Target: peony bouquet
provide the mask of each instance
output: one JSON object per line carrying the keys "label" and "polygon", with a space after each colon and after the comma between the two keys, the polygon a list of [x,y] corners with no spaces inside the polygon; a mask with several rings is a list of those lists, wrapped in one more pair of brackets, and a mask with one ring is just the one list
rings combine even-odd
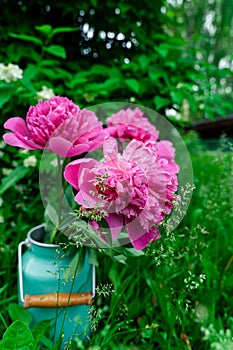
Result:
{"label": "peony bouquet", "polygon": [[[64,236],[69,240],[73,240],[78,244],[82,240],[82,244],[91,246],[96,245],[102,248],[117,247],[123,246],[141,250],[160,237],[159,229],[178,199],[178,176],[179,168],[175,160],[175,150],[171,141],[159,139],[159,132],[139,107],[121,109],[105,118],[105,125],[99,120],[94,112],[86,109],[82,109],[66,97],[55,96],[45,101],[41,101],[35,106],[30,107],[26,116],[26,121],[21,117],[10,118],[3,126],[10,131],[4,135],[4,139],[7,144],[29,150],[44,150],[44,154],[51,154],[57,156],[57,180],[52,180],[54,189],[52,201],[43,188],[43,199],[51,224],[46,226],[46,239],[51,243],[62,241]],[[41,184],[46,177],[40,177]]]}

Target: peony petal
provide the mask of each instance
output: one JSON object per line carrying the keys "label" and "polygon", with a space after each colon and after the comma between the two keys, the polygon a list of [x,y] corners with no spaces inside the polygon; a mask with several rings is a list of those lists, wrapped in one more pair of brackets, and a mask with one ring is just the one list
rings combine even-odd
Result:
{"label": "peony petal", "polygon": [[75,197],[75,201],[79,204],[81,205],[85,208],[89,208],[93,209],[97,207],[96,202],[96,201],[91,194],[88,194],[88,193],[81,190],[80,190],[76,196]]}
{"label": "peony petal", "polygon": [[107,238],[105,234],[102,234],[102,229],[98,222],[94,221],[89,221],[89,225],[96,231],[96,233],[101,240],[105,243],[109,243],[108,242]]}
{"label": "peony petal", "polygon": [[107,161],[116,159],[118,156],[118,148],[117,141],[113,138],[111,137],[105,141],[103,145],[103,151],[106,162]]}
{"label": "peony petal", "polygon": [[12,146],[20,147],[26,149],[30,150],[34,150],[41,149],[42,147],[34,143],[33,141],[25,139],[20,135],[17,135],[12,133],[8,133],[2,136],[5,142],[6,143]]}
{"label": "peony petal", "polygon": [[86,159],[79,159],[72,162],[67,165],[64,172],[64,177],[68,183],[70,183],[75,189],[79,190],[79,183],[83,180],[79,181],[79,178],[83,168],[89,168],[90,170],[98,163],[96,160],[88,158],[84,158]]}
{"label": "peony petal", "polygon": [[75,146],[74,147],[73,145],[67,153],[66,157],[74,157],[83,153],[88,152],[90,151],[88,143],[84,144],[79,144]]}
{"label": "peony petal", "polygon": [[30,138],[30,134],[25,122],[22,118],[18,117],[14,117],[16,118],[11,118],[5,122],[4,127],[14,132],[15,133],[8,133],[3,136],[4,141],[8,144],[13,146],[25,148],[24,149],[32,150],[41,149],[42,147],[33,142]]}
{"label": "peony petal", "polygon": [[48,148],[53,152],[60,156],[64,157],[68,157],[68,154],[72,147],[72,143],[69,141],[63,138],[59,137],[53,137],[48,140]]}
{"label": "peony petal", "polygon": [[171,142],[166,140],[162,140],[157,143],[157,146],[159,158],[161,158],[174,159],[175,155],[175,150]]}
{"label": "peony petal", "polygon": [[153,240],[157,240],[160,236],[160,235],[156,227],[152,228],[148,231],[143,228],[140,223],[138,219],[136,219],[126,224],[130,239],[130,240],[132,244],[135,249],[140,250],[144,249],[148,244],[149,242]]}
{"label": "peony petal", "polygon": [[20,134],[23,136],[27,136],[28,137],[30,136],[29,131],[23,118],[17,117],[13,117],[15,118],[11,118],[4,123],[4,128]]}
{"label": "peony petal", "polygon": [[120,233],[122,229],[123,223],[123,216],[115,214],[109,214],[105,219],[107,222],[109,226],[111,231],[112,239],[115,240],[118,236]]}

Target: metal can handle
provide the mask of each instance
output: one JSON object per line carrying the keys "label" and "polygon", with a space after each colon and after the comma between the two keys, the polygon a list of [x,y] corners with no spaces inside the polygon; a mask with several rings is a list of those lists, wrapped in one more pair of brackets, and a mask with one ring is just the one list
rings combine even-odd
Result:
{"label": "metal can handle", "polygon": [[24,298],[23,274],[22,263],[22,250],[24,245],[29,247],[29,240],[27,239],[19,243],[18,248],[18,260],[19,282],[19,290],[20,300],[24,306],[24,308],[37,307],[63,307],[68,305],[71,306],[84,304],[89,305],[91,304],[93,298],[95,297],[96,281],[95,265],[92,265],[92,292],[78,293],[55,293],[39,295],[35,296],[27,295],[26,294]]}

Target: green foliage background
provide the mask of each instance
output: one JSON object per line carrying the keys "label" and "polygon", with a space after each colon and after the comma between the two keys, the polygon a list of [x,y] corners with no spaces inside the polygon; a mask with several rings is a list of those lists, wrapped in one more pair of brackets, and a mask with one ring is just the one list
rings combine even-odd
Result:
{"label": "green foliage background", "polygon": [[[82,107],[113,101],[126,101],[152,108],[169,118],[181,130],[193,161],[195,189],[189,211],[182,223],[170,237],[164,236],[154,245],[147,249],[143,257],[131,258],[128,265],[122,265],[101,255],[98,279],[102,285],[93,306],[93,336],[88,349],[119,349],[206,350],[212,349],[231,350],[233,330],[232,268],[233,264],[232,226],[232,146],[223,140],[212,148],[203,144],[195,134],[184,135],[181,127],[199,120],[210,119],[232,113],[232,71],[228,68],[219,68],[222,58],[229,66],[232,59],[232,0],[193,1],[159,0],[136,2],[131,0],[109,1],[25,1],[18,2],[0,0],[0,42],[0,62],[18,64],[24,72],[23,79],[8,84],[0,80],[1,135],[4,121],[13,116],[25,116],[29,105],[38,103],[36,93],[45,85],[53,89],[56,94],[69,97]],[[17,244],[24,239],[32,225],[42,223],[44,209],[39,196],[38,175],[40,152],[33,152],[37,160],[36,167],[26,167],[24,162],[31,154],[0,143],[1,160],[0,211],[0,297],[0,334],[5,336],[0,344],[1,350],[17,331],[24,335],[23,344],[37,350],[42,337],[44,348],[51,349],[52,345],[47,337],[48,324],[41,325],[31,332],[28,327],[31,319],[17,309]],[[212,23],[214,30],[209,30],[206,25],[207,17],[213,10]],[[74,349],[85,349],[86,345],[76,342]]]}
{"label": "green foliage background", "polygon": [[[110,1],[104,2],[95,0],[89,1],[58,1],[49,3],[43,0],[18,2],[1,0],[1,25],[3,29],[0,35],[1,44],[0,51],[1,61],[6,64],[10,62],[18,64],[24,71],[24,77],[20,82],[8,84],[0,83],[0,106],[4,106],[1,119],[20,113],[25,114],[28,104],[36,103],[36,92],[44,85],[53,88],[56,94],[65,95],[73,99],[79,104],[84,106],[113,101],[130,101],[150,107],[163,114],[169,114],[166,110],[172,109],[178,113],[181,121],[190,122],[206,118],[212,119],[217,116],[224,116],[232,112],[231,99],[232,72],[229,68],[217,69],[220,59],[226,57],[226,61],[230,63],[231,47],[228,43],[232,37],[232,15],[232,9],[226,1],[211,1],[211,4],[199,0],[191,1],[166,1],[162,0],[138,2],[130,1]],[[206,29],[206,16],[214,11],[215,16],[211,24],[216,29],[214,34]],[[14,96],[13,111],[11,100]]]}

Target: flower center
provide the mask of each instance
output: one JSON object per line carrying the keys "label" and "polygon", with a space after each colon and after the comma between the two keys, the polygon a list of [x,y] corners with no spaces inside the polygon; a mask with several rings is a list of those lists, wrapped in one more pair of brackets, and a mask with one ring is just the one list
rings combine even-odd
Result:
{"label": "flower center", "polygon": [[114,211],[118,214],[122,214],[130,220],[138,216],[145,207],[147,201],[148,195],[148,186],[147,179],[142,169],[141,169],[136,165],[132,163],[127,163],[120,169],[112,168],[103,170],[99,172],[96,176],[95,184],[98,194],[99,198],[105,200],[111,208],[111,213],[114,207]]}

